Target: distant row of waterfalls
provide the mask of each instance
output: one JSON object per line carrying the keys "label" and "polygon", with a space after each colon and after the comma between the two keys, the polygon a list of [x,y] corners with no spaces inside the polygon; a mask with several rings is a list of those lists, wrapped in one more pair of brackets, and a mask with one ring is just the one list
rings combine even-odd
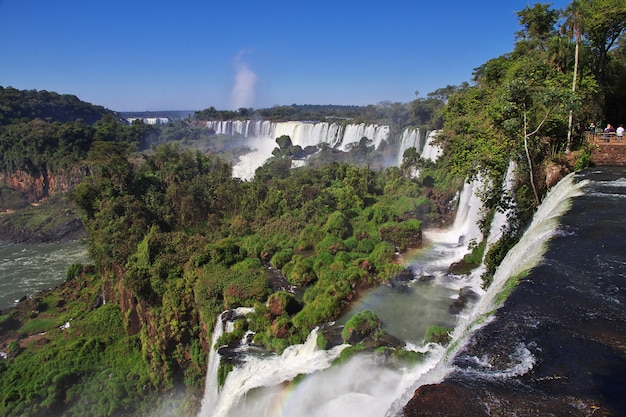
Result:
{"label": "distant row of waterfalls", "polygon": [[397,147],[397,156],[391,165],[400,165],[405,151],[413,146],[423,158],[434,160],[440,155],[440,149],[431,144],[435,132],[412,127],[406,127],[398,138],[392,138],[390,126],[386,125],[359,123],[354,124],[314,121],[293,121],[277,122],[265,120],[232,120],[230,121],[206,121],[206,127],[214,133],[231,136],[238,136],[249,139],[248,146],[252,149],[251,153],[241,158],[238,164],[234,165],[234,175],[246,179],[252,177],[255,169],[272,156],[272,151],[276,146],[276,139],[285,135],[290,137],[293,145],[305,148],[324,144],[339,151],[348,151],[350,144],[359,143],[365,136],[377,150],[385,142]]}

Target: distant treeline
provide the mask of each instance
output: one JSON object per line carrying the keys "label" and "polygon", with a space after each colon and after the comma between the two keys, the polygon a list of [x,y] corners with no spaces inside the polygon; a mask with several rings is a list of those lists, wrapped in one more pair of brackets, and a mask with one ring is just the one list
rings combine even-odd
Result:
{"label": "distant treeline", "polygon": [[420,98],[408,103],[388,102],[382,102],[375,105],[359,106],[335,105],[282,105],[263,109],[241,108],[237,110],[218,110],[213,107],[195,112],[194,116],[195,120],[225,120],[259,119],[275,121],[345,121],[351,123],[370,123],[387,124],[397,129],[401,129],[407,126],[426,126],[432,129],[441,128],[442,122],[439,116],[448,95],[457,90],[457,87],[448,86],[433,93],[429,94],[427,98]]}
{"label": "distant treeline", "polygon": [[114,112],[103,107],[90,104],[81,100],[74,95],[56,93],[43,90],[20,90],[10,87],[0,87],[0,126],[31,120],[38,118],[50,122],[57,122],[64,123],[73,122],[79,119],[90,125],[101,119],[105,115],[114,115]]}

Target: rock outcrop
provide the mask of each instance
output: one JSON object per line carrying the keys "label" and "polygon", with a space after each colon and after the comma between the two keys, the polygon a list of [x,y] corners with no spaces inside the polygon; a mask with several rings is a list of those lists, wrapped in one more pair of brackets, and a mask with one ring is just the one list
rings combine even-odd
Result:
{"label": "rock outcrop", "polygon": [[34,173],[30,173],[23,171],[18,171],[9,174],[0,172],[0,183],[11,189],[22,193],[30,203],[37,203],[55,194],[67,192],[80,182],[87,173],[84,168],[75,168],[62,175],[55,174],[48,171],[41,171]]}

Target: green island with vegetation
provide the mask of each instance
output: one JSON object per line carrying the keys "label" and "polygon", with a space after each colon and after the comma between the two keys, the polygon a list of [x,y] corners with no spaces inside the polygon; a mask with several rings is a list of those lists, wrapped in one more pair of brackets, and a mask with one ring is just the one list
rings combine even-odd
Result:
{"label": "green island with vegetation", "polygon": [[[379,286],[405,270],[396,253],[419,245],[423,224],[445,224],[453,213],[447,207],[464,181],[480,178],[488,184],[482,196],[487,210],[481,224],[485,230],[495,210],[511,209],[508,228],[486,254],[484,242],[471,242],[473,252],[453,269],[462,274],[485,262],[485,287],[502,258],[520,236],[549,186],[546,175],[550,166],[564,173],[586,167],[591,153],[578,126],[615,120],[626,113],[626,8],[617,0],[573,2],[564,12],[539,3],[518,12],[521,28],[513,52],[490,60],[475,70],[472,85],[449,86],[407,104],[385,103],[375,106],[278,106],[272,109],[204,110],[187,119],[160,126],[121,123],[118,113],[57,93],[0,87],[0,233],[17,241],[45,241],[84,235],[93,264],[69,266],[65,283],[0,312],[0,410],[2,416],[99,416],[196,415],[200,407],[213,328],[220,312],[243,305],[255,309],[219,342],[227,346],[251,329],[255,343],[275,353],[305,340],[315,326],[337,319],[364,289]],[[437,141],[444,153],[435,163],[421,159],[414,147],[406,151],[400,167],[381,168],[394,143],[374,149],[367,137],[341,153],[323,146],[302,168],[290,168],[294,149],[289,137],[278,138],[274,156],[256,171],[251,181],[232,178],[232,165],[247,149],[231,147],[234,138],[208,131],[200,122],[209,119],[244,119],[259,115],[269,120],[336,120],[390,123],[393,138],[407,126],[441,129]],[[376,316],[365,311],[349,320],[338,339],[353,345],[344,358],[366,349],[409,362],[420,359],[395,347]],[[501,185],[511,160],[519,166],[513,191],[505,195]],[[449,329],[431,327],[424,339],[446,345]],[[325,349],[332,343],[328,335],[320,334],[317,345]],[[228,364],[219,373],[222,382],[228,371]]]}

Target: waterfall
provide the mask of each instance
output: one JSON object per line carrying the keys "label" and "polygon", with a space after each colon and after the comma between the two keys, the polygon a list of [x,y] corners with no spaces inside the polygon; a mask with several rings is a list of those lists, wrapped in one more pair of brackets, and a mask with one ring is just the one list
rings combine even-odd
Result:
{"label": "waterfall", "polygon": [[463,256],[469,252],[468,245],[471,240],[477,243],[483,240],[482,233],[478,226],[478,222],[481,218],[482,214],[482,202],[479,196],[479,192],[483,185],[482,181],[476,180],[469,183],[465,183],[463,188],[458,197],[458,206],[456,216],[452,227],[448,229],[427,229],[423,230],[424,239],[430,242],[434,242],[440,246],[439,252],[445,252],[447,256],[443,256],[433,264],[438,268],[445,269],[453,262],[460,260]]}
{"label": "waterfall", "polygon": [[207,370],[204,395],[202,401],[201,410],[199,416],[212,416],[219,397],[218,382],[218,373],[220,362],[220,356],[217,350],[217,343],[222,334],[232,332],[234,320],[252,312],[252,308],[238,308],[233,310],[226,310],[219,315],[216,321],[213,332],[212,337]]}
{"label": "waterfall", "polygon": [[419,129],[406,128],[401,135],[397,164],[399,167],[402,163],[403,155],[406,150],[412,147],[416,149],[417,153],[421,155],[422,151],[422,147]]}
{"label": "waterfall", "polygon": [[[454,350],[441,357],[439,362],[433,369],[431,374],[416,380],[412,386],[395,402],[386,415],[391,416],[400,416],[402,407],[406,404],[418,387],[427,384],[439,383],[454,370],[452,363],[455,353],[462,349],[471,334],[491,320],[495,309],[499,307],[498,303],[499,297],[508,279],[534,267],[540,262],[545,251],[547,242],[558,232],[558,220],[569,208],[572,198],[583,193],[582,189],[587,182],[583,181],[576,183],[573,172],[558,183],[547,195],[535,214],[532,222],[519,241],[507,254],[494,274],[492,283],[486,292],[467,314],[460,316],[460,320],[453,333],[450,346],[454,346]],[[520,346],[519,356],[520,360],[519,365],[514,369],[509,370],[502,375],[524,372],[533,364],[532,358],[527,355],[526,349]]]}
{"label": "waterfall", "polygon": [[439,132],[440,131],[431,131],[427,136],[423,149],[421,153],[422,158],[429,159],[434,162],[442,155],[443,149],[433,144],[433,142]]}
{"label": "waterfall", "polygon": [[141,118],[134,117],[131,117],[125,119],[128,124],[132,124],[133,122],[137,120],[141,120],[144,124],[153,125],[159,125],[166,124],[170,122],[170,119],[166,117]]}
{"label": "waterfall", "polygon": [[[316,347],[317,329],[314,329],[309,336],[304,344],[287,347],[281,355],[273,355],[266,357],[257,357],[253,355],[248,355],[244,364],[233,369],[229,374],[220,395],[217,400],[205,397],[199,417],[224,417],[232,415],[231,410],[239,405],[243,397],[256,388],[276,386],[284,382],[293,380],[296,376],[315,372],[330,367],[332,362],[346,345],[338,346],[330,350],[321,350]],[[260,415],[239,410],[235,415]]]}
{"label": "waterfall", "polygon": [[307,122],[299,121],[273,122],[262,120],[245,120],[241,121],[207,121],[205,126],[219,134],[234,136],[238,135],[248,138],[269,138],[275,144],[276,138],[285,135],[290,136],[293,144],[303,147],[314,146],[324,143],[344,151],[347,144],[359,142],[363,136],[371,140],[377,149],[384,140],[389,140],[389,126],[385,125],[369,124],[364,123],[343,125],[334,123],[322,122]]}
{"label": "waterfall", "polygon": [[228,312],[223,312],[217,319],[213,331],[206,377],[205,388],[200,415],[202,416],[209,415],[214,406],[217,401],[218,395],[218,371],[220,360],[218,352],[216,350],[216,344],[219,338],[224,333],[224,325],[223,316]]}
{"label": "waterfall", "polygon": [[[248,180],[254,175],[254,171],[272,156],[273,149],[277,146],[276,139],[281,136],[285,135],[290,137],[293,145],[297,145],[303,148],[324,144],[341,151],[347,151],[350,144],[359,143],[364,136],[372,141],[373,146],[378,149],[384,141],[390,141],[390,129],[389,125],[368,124],[364,123],[347,125],[325,122],[290,121],[284,122],[275,122],[264,120],[236,120],[232,121],[206,121],[206,127],[218,134],[232,136],[240,136],[247,139],[246,145],[252,151],[240,157],[239,161],[233,168],[233,176]],[[396,159],[400,166],[403,152],[410,147],[415,147],[419,153],[427,147],[422,146],[419,129],[407,128],[403,132],[399,141],[399,150]],[[424,156],[434,161],[440,152],[438,149],[427,143],[428,154]]]}
{"label": "waterfall", "polygon": [[[498,210],[494,215],[489,235],[487,241],[488,246],[496,242],[500,239],[503,229],[508,223],[507,217],[510,213],[512,209],[510,208],[506,210]],[[508,200],[513,189],[514,181],[517,165],[514,161],[510,161],[503,183],[504,198]]]}
{"label": "waterfall", "polygon": [[537,265],[541,260],[546,248],[546,244],[553,235],[558,232],[558,225],[559,217],[569,209],[573,197],[583,194],[582,188],[588,183],[584,181],[576,183],[574,179],[575,174],[571,173],[550,190],[537,210],[530,225],[520,240],[507,254],[494,274],[493,282],[484,298],[481,302],[477,314],[485,314],[498,307],[494,301],[501,291],[507,279],[516,275]]}

